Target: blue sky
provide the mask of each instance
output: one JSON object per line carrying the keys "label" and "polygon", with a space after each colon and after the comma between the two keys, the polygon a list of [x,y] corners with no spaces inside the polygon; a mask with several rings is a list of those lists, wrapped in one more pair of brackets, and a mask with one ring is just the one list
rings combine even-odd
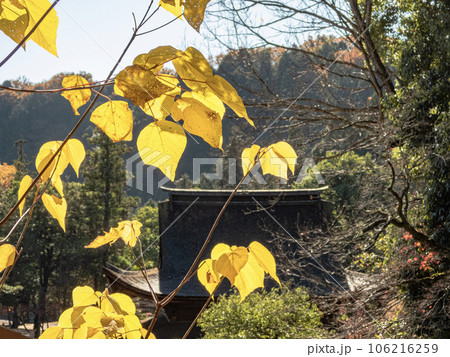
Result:
{"label": "blue sky", "polygon": [[[0,69],[0,83],[7,79],[16,79],[22,75],[32,82],[37,82],[51,78],[55,74],[61,72],[76,72],[83,71],[92,73],[95,80],[100,80],[105,78],[126,45],[131,35],[134,23],[132,13],[134,12],[137,19],[141,17],[149,2],[148,0],[61,0],[56,9],[59,19],[57,42],[58,58],[52,55],[30,41],[27,44],[26,51],[20,50]],[[211,43],[187,25],[186,21],[178,20],[162,29],[140,37],[136,40],[123,61],[119,70],[130,64],[135,56],[148,51],[160,45],[171,45],[179,49],[184,49],[189,46],[194,46],[207,56],[211,53]],[[173,19],[172,15],[161,8],[143,30],[149,30]],[[4,58],[16,45],[10,38],[0,32],[0,58]]]}

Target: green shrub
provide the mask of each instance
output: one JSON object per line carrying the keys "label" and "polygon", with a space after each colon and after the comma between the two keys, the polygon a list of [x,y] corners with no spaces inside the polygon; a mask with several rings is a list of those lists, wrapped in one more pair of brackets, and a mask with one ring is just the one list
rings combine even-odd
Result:
{"label": "green shrub", "polygon": [[204,334],[204,338],[255,339],[296,338],[323,338],[328,337],[328,333],[323,329],[320,320],[322,315],[317,306],[309,302],[309,296],[304,288],[298,288],[290,290],[286,288],[273,289],[269,292],[264,291],[250,294],[240,305],[240,296],[235,292],[228,296],[219,297],[216,303],[212,302],[199,319],[198,324]]}

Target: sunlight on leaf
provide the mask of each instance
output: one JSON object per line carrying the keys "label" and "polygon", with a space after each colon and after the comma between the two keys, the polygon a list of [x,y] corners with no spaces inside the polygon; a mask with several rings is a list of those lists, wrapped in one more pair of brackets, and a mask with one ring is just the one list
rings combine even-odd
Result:
{"label": "sunlight on leaf", "polygon": [[[69,101],[71,105],[75,115],[79,115],[78,108],[87,103],[91,96],[91,91],[88,87],[83,89],[63,91],[61,95]],[[64,77],[62,81],[62,85],[64,88],[75,87],[83,88],[83,87],[88,85],[87,80],[80,76],[76,75],[71,75]]]}
{"label": "sunlight on leaf", "polygon": [[16,252],[15,247],[9,244],[2,244],[0,247],[0,272],[1,272],[5,269],[13,264],[15,258]]}
{"label": "sunlight on leaf", "polygon": [[238,247],[234,249],[231,247],[232,252],[222,254],[220,258],[217,261],[215,268],[216,271],[226,277],[230,280],[231,285],[234,285],[236,276],[239,274],[240,270],[244,267],[247,262],[248,258],[248,252],[246,248],[242,247]]}
{"label": "sunlight on leaf", "polygon": [[77,177],[79,176],[79,169],[86,155],[85,152],[84,146],[79,140],[75,139],[69,139],[65,146],[64,145],[63,151],[66,155],[67,159],[76,173]]}
{"label": "sunlight on leaf", "polygon": [[153,73],[157,73],[162,67],[166,63],[178,57],[183,53],[171,46],[160,46],[144,54],[139,55],[133,60],[133,65],[138,65],[147,69],[152,70]]}
{"label": "sunlight on leaf", "polygon": [[[31,36],[30,39],[53,55],[57,56],[56,42],[58,22],[59,22],[57,14],[54,7],[40,24],[36,30]],[[26,9],[29,15],[29,20],[27,29],[25,35],[35,26],[45,12],[50,8],[51,4],[49,0],[18,0]]]}
{"label": "sunlight on leaf", "polygon": [[52,217],[56,219],[64,231],[65,233],[65,218],[67,210],[67,203],[65,198],[59,198],[55,196],[44,193],[42,197],[42,201],[45,207]]}
{"label": "sunlight on leaf", "polygon": [[174,181],[176,169],[179,161],[183,153],[187,143],[186,134],[181,126],[172,122],[166,121],[158,121],[150,124],[142,130],[137,140],[137,147],[142,160],[145,164],[157,167],[172,181]]}
{"label": "sunlight on leaf", "polygon": [[86,248],[97,248],[104,245],[109,243],[110,245],[120,238],[121,234],[117,228],[111,228],[109,232],[103,232],[106,234],[97,237],[95,240],[85,247]]}
{"label": "sunlight on leaf", "polygon": [[[20,199],[30,186],[32,184],[33,180],[29,175],[25,175],[22,179],[18,190],[18,199]],[[20,204],[19,206],[20,216],[22,216],[23,210],[25,204],[26,198],[24,198],[24,199]]]}
{"label": "sunlight on leaf", "polygon": [[204,15],[207,5],[211,0],[185,0],[184,17],[189,24],[198,32],[200,31],[200,25],[203,23]]}
{"label": "sunlight on leaf", "polygon": [[248,249],[250,253],[250,256],[254,257],[257,262],[262,269],[267,273],[281,286],[280,281],[276,274],[276,263],[274,258],[267,248],[258,242],[254,241],[249,245]]}
{"label": "sunlight on leaf", "polygon": [[197,276],[200,282],[206,289],[211,296],[220,282],[220,278],[218,274],[214,271],[213,264],[213,259],[206,259],[199,264],[199,268],[197,272]]}
{"label": "sunlight on leaf", "polygon": [[240,296],[240,300],[242,303],[246,296],[256,289],[264,287],[264,271],[253,256],[249,254],[247,263],[245,265],[239,272],[235,279],[234,285],[238,289]]}
{"label": "sunlight on leaf", "polygon": [[96,303],[98,299],[94,291],[91,287],[87,286],[79,286],[74,289],[72,293],[73,303],[73,307],[80,306],[87,306],[92,305]]}
{"label": "sunlight on leaf", "polygon": [[196,99],[194,99],[191,93],[184,93],[182,98],[176,101],[172,109],[171,114],[174,120],[179,121],[183,120],[183,127],[189,132],[194,135],[198,135],[213,147],[222,149],[222,144],[223,140],[222,133],[222,118],[220,114],[206,106],[201,102]]}
{"label": "sunlight on leaf", "polygon": [[297,156],[294,150],[288,143],[284,142],[279,142],[269,146],[261,151],[260,158],[263,174],[270,174],[287,180],[288,178],[287,174],[288,168],[294,173]]}
{"label": "sunlight on leaf", "polygon": [[214,75],[212,80],[208,81],[208,85],[217,96],[227,105],[240,117],[245,118],[253,127],[254,125],[253,121],[249,118],[245,107],[241,98],[236,91],[232,85],[219,75]]}
{"label": "sunlight on leaf", "polygon": [[115,78],[115,84],[114,89],[116,94],[120,95],[132,101],[135,105],[144,106],[148,101],[153,100],[174,89],[174,87],[163,83],[156,77],[153,71],[138,65],[133,65],[127,67],[118,74]]}
{"label": "sunlight on leaf", "polygon": [[111,101],[101,105],[94,110],[89,120],[102,130],[113,142],[126,141],[132,141],[133,119],[132,111],[129,109],[127,101]]}
{"label": "sunlight on leaf", "polygon": [[[28,13],[24,7],[20,5],[17,1],[9,0],[2,0],[0,3],[0,30],[8,36],[14,41],[18,44],[23,40],[28,24],[29,18]],[[25,45],[22,46],[25,48]]]}
{"label": "sunlight on leaf", "polygon": [[255,164],[256,160],[256,156],[260,150],[260,146],[258,145],[253,145],[251,146],[253,147],[244,149],[242,153],[242,167],[244,176],[252,169]]}
{"label": "sunlight on leaf", "polygon": [[131,221],[124,221],[119,223],[118,227],[118,231],[120,232],[122,240],[128,245],[132,247],[136,246],[137,239],[140,235],[141,232],[140,229],[143,225],[138,221],[135,220]]}

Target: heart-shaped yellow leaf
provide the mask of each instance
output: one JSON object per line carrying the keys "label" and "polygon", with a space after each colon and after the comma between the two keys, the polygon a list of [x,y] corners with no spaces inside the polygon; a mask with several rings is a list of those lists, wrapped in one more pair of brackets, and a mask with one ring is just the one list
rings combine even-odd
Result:
{"label": "heart-shaped yellow leaf", "polygon": [[72,88],[76,87],[81,89],[73,90],[63,91],[61,95],[69,101],[71,105],[75,115],[79,115],[78,108],[87,103],[91,96],[91,91],[89,88],[85,88],[88,84],[87,80],[82,77],[78,75],[70,75],[63,78],[62,83],[63,88]]}
{"label": "heart-shaped yellow leaf", "polygon": [[125,141],[132,141],[133,119],[132,111],[129,109],[127,101],[111,101],[106,103],[105,103],[95,109],[91,116],[90,121],[94,123],[98,127],[114,142]]}
{"label": "heart-shaped yellow leaf", "polygon": [[248,249],[251,255],[257,262],[262,269],[267,273],[280,285],[281,285],[280,281],[276,274],[276,263],[274,258],[268,249],[258,242],[254,241],[249,245]]}
{"label": "heart-shaped yellow leaf", "polygon": [[178,121],[183,120],[183,127],[192,134],[200,136],[209,144],[213,147],[222,149],[222,144],[223,140],[222,133],[222,118],[220,114],[204,105],[203,103],[193,98],[190,93],[185,93],[181,99],[177,100],[172,108],[171,114],[174,120]]}
{"label": "heart-shaped yellow leaf", "polygon": [[[30,186],[32,184],[33,180],[29,175],[25,175],[22,179],[19,186],[18,195],[18,199],[20,199]],[[19,207],[20,214],[22,217],[23,209],[25,204],[26,198],[24,198],[20,204]]]}
{"label": "heart-shaped yellow leaf", "polygon": [[171,46],[160,46],[144,54],[139,55],[133,60],[133,65],[138,65],[147,69],[152,70],[155,74],[166,63],[178,57],[183,53]]}
{"label": "heart-shaped yellow leaf", "polygon": [[79,169],[86,155],[85,152],[84,146],[79,140],[75,139],[69,139],[65,146],[64,146],[63,150],[68,160],[75,172],[78,178],[79,174]]}
{"label": "heart-shaped yellow leaf", "polygon": [[207,83],[214,93],[226,104],[239,116],[245,118],[253,127],[254,125],[253,121],[249,118],[245,107],[241,98],[236,91],[233,86],[222,77],[218,75],[214,75],[212,79],[208,80]]}
{"label": "heart-shaped yellow leaf", "polygon": [[13,264],[14,262],[16,252],[15,247],[9,244],[3,244],[1,245],[0,246],[0,272],[1,272],[5,269]]}
{"label": "heart-shaped yellow leaf", "polygon": [[[52,54],[57,56],[56,42],[58,22],[59,22],[57,14],[54,7],[33,33],[30,38],[32,40],[37,44]],[[27,10],[29,17],[28,26],[25,35],[35,26],[45,12],[50,8],[51,4],[49,0],[19,0],[20,4]]]}
{"label": "heart-shaped yellow leaf", "polygon": [[133,65],[127,67],[118,74],[115,78],[115,84],[114,89],[116,94],[120,95],[132,101],[135,105],[144,106],[148,101],[153,100],[174,89],[174,87],[165,84],[156,77],[153,71],[139,65]]}
{"label": "heart-shaped yellow leaf", "polygon": [[132,247],[136,246],[137,239],[140,235],[141,232],[140,229],[143,225],[138,221],[135,220],[131,221],[123,221],[119,223],[118,227],[118,231],[120,232],[122,240],[128,245]]}
{"label": "heart-shaped yellow leaf", "polygon": [[235,279],[235,283],[234,284],[238,290],[240,295],[240,301],[242,302],[246,296],[256,289],[261,287],[262,289],[264,286],[264,271],[262,267],[257,262],[253,255],[249,254],[247,263],[245,265],[239,272]]}
{"label": "heart-shaped yellow leaf", "polygon": [[284,142],[277,142],[279,143],[273,144],[262,150],[260,157],[261,165],[263,174],[271,174],[278,177],[283,178],[287,180],[288,176],[287,177],[288,167],[294,174],[297,156],[294,150],[288,143]]}
{"label": "heart-shaped yellow leaf", "polygon": [[253,167],[255,165],[256,157],[260,149],[260,145],[253,145],[251,146],[253,147],[244,149],[242,153],[242,167],[244,175],[245,176]]}
{"label": "heart-shaped yellow leaf", "polygon": [[211,296],[220,282],[220,276],[214,270],[213,263],[213,259],[206,259],[199,264],[199,268],[197,271],[197,276],[200,282],[206,289]]}
{"label": "heart-shaped yellow leaf", "polygon": [[172,122],[166,121],[158,121],[150,124],[142,130],[137,140],[137,147],[142,160],[145,164],[154,166],[160,169],[170,180],[174,181],[176,169],[179,161],[183,153],[187,143],[185,132],[181,126]]}
{"label": "heart-shaped yellow leaf", "polygon": [[222,254],[218,260],[215,266],[215,271],[221,274],[229,279],[232,286],[235,284],[235,277],[239,274],[240,270],[244,267],[248,260],[248,252],[246,248],[242,247],[236,247],[234,250],[233,247],[231,252]]}
{"label": "heart-shaped yellow leaf", "polygon": [[67,210],[67,201],[63,198],[59,198],[55,196],[44,193],[42,197],[42,200],[46,209],[58,222],[64,231],[65,233],[65,218]]}
{"label": "heart-shaped yellow leaf", "polygon": [[74,307],[79,306],[87,306],[96,304],[96,303],[98,299],[94,291],[91,287],[87,286],[78,286],[72,291],[73,305]]}
{"label": "heart-shaped yellow leaf", "polygon": [[203,21],[205,12],[207,5],[211,0],[185,0],[184,5],[184,17],[189,24],[198,32]]}

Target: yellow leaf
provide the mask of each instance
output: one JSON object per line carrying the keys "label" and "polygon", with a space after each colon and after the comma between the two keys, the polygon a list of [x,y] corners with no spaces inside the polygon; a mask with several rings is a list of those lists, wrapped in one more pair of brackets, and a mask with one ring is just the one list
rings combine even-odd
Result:
{"label": "yellow leaf", "polygon": [[[0,30],[8,36],[17,43],[19,43],[23,40],[26,30],[28,26],[29,17],[27,11],[20,4],[15,1],[7,0],[2,0],[0,3]],[[25,45],[22,46],[25,48]]]}
{"label": "yellow leaf", "polygon": [[[82,315],[84,307],[73,307],[64,311],[60,316],[58,322],[58,327],[60,327],[67,330],[71,330],[79,328],[85,321]],[[70,338],[66,332],[64,338]],[[73,330],[72,333],[73,335]]]}
{"label": "yellow leaf", "polygon": [[199,268],[197,271],[197,276],[200,282],[206,289],[210,295],[212,295],[217,286],[220,282],[220,278],[214,270],[213,265],[213,259],[206,259],[199,264]]}
{"label": "yellow leaf", "polygon": [[87,306],[96,304],[97,300],[98,300],[93,289],[91,287],[87,286],[79,286],[75,288],[72,290],[73,304],[74,307],[79,306]]}
{"label": "yellow leaf", "polygon": [[71,105],[75,115],[79,115],[78,108],[87,103],[91,96],[91,90],[88,88],[82,88],[88,85],[87,80],[80,76],[76,75],[70,75],[63,78],[62,83],[63,88],[71,88],[76,87],[82,89],[63,91],[61,95],[69,101]]}
{"label": "yellow leaf", "polygon": [[106,339],[106,338],[105,334],[101,331],[98,331],[89,327],[88,328],[88,339]]}
{"label": "yellow leaf", "polygon": [[135,305],[130,297],[124,294],[119,293],[115,293],[108,296],[109,300],[110,301],[114,300],[119,305],[120,309],[120,314],[125,315],[135,315],[136,311],[136,309]]}
{"label": "yellow leaf", "polygon": [[295,172],[295,168],[297,157],[298,157],[295,151],[289,143],[282,141],[275,144],[268,146],[273,148],[277,155],[285,159],[289,168],[293,175]]}
{"label": "yellow leaf", "polygon": [[[41,147],[36,158],[35,163],[36,168],[39,173],[41,172],[59,148],[62,142],[60,141],[49,141],[51,142],[44,143]],[[41,177],[43,182],[47,181],[50,175],[57,176],[61,176],[64,171],[68,165],[69,161],[64,150],[62,150],[45,171]]]}
{"label": "yellow leaf", "polygon": [[115,78],[115,84],[114,89],[116,93],[132,101],[135,105],[144,106],[146,102],[153,100],[174,89],[173,86],[169,86],[158,80],[153,71],[138,65],[133,65],[127,67],[118,74]]}
{"label": "yellow leaf", "polygon": [[14,247],[15,246],[13,246],[9,244],[4,244],[0,246],[0,272],[1,272],[5,269],[10,266],[14,263],[16,251]]}
{"label": "yellow leaf", "polygon": [[90,121],[94,123],[98,127],[114,142],[118,142],[123,140],[128,141],[132,141],[133,117],[132,112],[129,108],[127,102],[123,101],[112,101],[103,104],[95,109],[91,116]]}
{"label": "yellow leaf", "polygon": [[56,339],[61,338],[63,334],[63,330],[61,327],[53,326],[48,328],[40,335],[39,339]]}
{"label": "yellow leaf", "polygon": [[254,124],[252,120],[248,117],[246,109],[241,98],[236,91],[233,86],[222,77],[218,75],[214,75],[212,79],[208,80],[207,83],[214,93],[226,104],[235,112],[238,116],[243,117],[254,127]]}
{"label": "yellow leaf", "polygon": [[157,77],[161,82],[169,86],[173,87],[173,89],[157,98],[158,99],[151,100],[146,103],[141,107],[144,112],[149,115],[153,117],[157,120],[163,120],[169,115],[176,98],[175,97],[181,93],[181,88],[177,85],[179,85],[179,80],[173,76],[164,74],[159,74]]}
{"label": "yellow leaf", "polygon": [[211,259],[214,260],[218,260],[223,254],[232,252],[231,251],[231,249],[229,245],[222,243],[218,243],[212,250],[211,255]]}
{"label": "yellow leaf", "polygon": [[61,196],[64,196],[63,189],[63,184],[62,180],[60,176],[54,176],[52,179],[52,183],[55,188]]}
{"label": "yellow leaf", "polygon": [[197,49],[190,47],[183,52],[181,56],[173,60],[172,62],[178,74],[188,87],[194,90],[200,90],[208,88],[207,81],[212,81],[214,76],[211,66],[203,55]]}
{"label": "yellow leaf", "polygon": [[178,57],[183,53],[171,46],[160,46],[144,54],[139,55],[133,60],[133,65],[138,65],[147,69],[152,70],[154,74],[161,69],[164,64]]}
{"label": "yellow leaf", "polygon": [[287,173],[288,167],[294,174],[297,156],[295,152],[289,144],[285,142],[278,142],[280,143],[273,144],[262,150],[262,152],[260,156],[261,166],[264,174],[270,173],[275,176],[283,178],[287,180]]}
{"label": "yellow leaf", "polygon": [[281,286],[279,279],[276,274],[276,263],[274,258],[267,248],[258,242],[255,241],[250,244],[248,249],[251,256],[255,258],[261,268],[267,273]]}
{"label": "yellow leaf", "polygon": [[135,220],[131,221],[123,221],[119,223],[118,228],[119,233],[120,231],[121,237],[125,243],[126,244],[132,247],[134,247],[140,234],[140,229],[143,225],[141,223]]}
{"label": "yellow leaf", "polygon": [[253,145],[251,146],[253,147],[244,149],[242,153],[242,167],[244,175],[245,176],[253,167],[255,165],[256,157],[260,149],[260,145]]}
{"label": "yellow leaf", "polygon": [[55,196],[44,193],[42,197],[42,200],[46,209],[54,218],[58,220],[58,222],[64,231],[65,233],[65,218],[67,210],[67,201],[63,198],[59,198]]}
{"label": "yellow leaf", "polygon": [[142,326],[137,316],[135,315],[127,315],[125,316],[124,317],[124,325],[125,335],[127,339],[140,339],[141,337],[141,330]]}
{"label": "yellow leaf", "polygon": [[183,12],[182,7],[182,0],[160,0],[159,6],[160,6],[178,18],[182,19],[181,18]]}
{"label": "yellow leaf", "polygon": [[247,263],[245,265],[239,272],[235,279],[235,285],[238,290],[240,294],[240,303],[244,300],[246,296],[259,287],[264,288],[264,271],[253,256],[249,254]]}
{"label": "yellow leaf", "polygon": [[88,245],[84,247],[86,248],[97,248],[101,246],[109,243],[110,245],[120,238],[121,234],[117,228],[111,228],[109,232],[103,232],[106,234],[97,237],[94,241],[93,241]]}
{"label": "yellow leaf", "polygon": [[[25,175],[21,180],[18,192],[18,199],[20,199],[30,186],[32,184],[33,180],[29,175]],[[24,198],[22,202],[21,202],[19,206],[20,214],[22,216],[23,209],[25,204],[26,198]]]}
{"label": "yellow leaf", "polygon": [[78,328],[74,330],[73,335],[73,339],[87,339],[88,335],[88,327],[86,323],[84,323]]}
{"label": "yellow leaf", "polygon": [[[54,7],[30,37],[34,42],[52,54],[57,56],[56,42],[58,22],[58,17]],[[32,29],[41,18],[44,13],[50,8],[51,4],[49,0],[18,0],[27,10],[29,17],[28,27],[25,35]]]}
{"label": "yellow leaf", "polygon": [[79,175],[79,168],[85,157],[86,156],[84,146],[79,140],[75,139],[69,139],[63,149],[63,151],[69,162],[73,168],[78,178]]}
{"label": "yellow leaf", "polygon": [[215,271],[221,274],[229,279],[232,286],[235,284],[235,277],[239,274],[240,270],[244,267],[248,260],[248,252],[246,248],[242,247],[238,247],[233,250],[233,248],[231,252],[222,254],[218,260],[215,266]]}
{"label": "yellow leaf", "polygon": [[103,327],[101,323],[101,320],[104,315],[103,311],[99,308],[95,306],[87,306],[83,311],[82,316],[84,320],[87,324],[90,327],[94,329],[98,329]]}
{"label": "yellow leaf", "polygon": [[[203,88],[198,90],[190,92],[189,93],[190,96],[203,104],[210,109],[218,113],[222,118],[225,113],[225,107],[222,101],[208,88]],[[187,95],[187,93],[184,94]]]}
{"label": "yellow leaf", "polygon": [[204,18],[204,14],[206,7],[210,0],[185,0],[184,7],[185,5],[184,12],[184,17],[189,24],[197,31],[199,32],[200,28]]}
{"label": "yellow leaf", "polygon": [[170,180],[174,181],[177,166],[186,146],[187,142],[185,133],[181,126],[172,122],[166,121],[158,121],[150,124],[142,130],[137,140],[137,148],[142,159],[145,164],[154,166],[159,168]]}
{"label": "yellow leaf", "polygon": [[213,147],[222,149],[222,144],[223,140],[222,133],[222,118],[220,114],[204,105],[203,103],[193,98],[190,93],[185,93],[182,98],[176,101],[172,109],[171,114],[174,120],[178,121],[183,120],[183,127],[192,134],[200,136],[209,144]]}

